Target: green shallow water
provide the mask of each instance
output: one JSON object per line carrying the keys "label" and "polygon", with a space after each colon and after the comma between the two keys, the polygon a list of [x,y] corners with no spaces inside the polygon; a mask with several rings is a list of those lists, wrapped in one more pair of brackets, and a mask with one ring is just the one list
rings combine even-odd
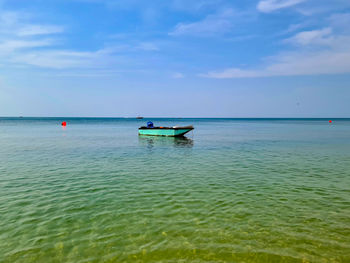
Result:
{"label": "green shallow water", "polygon": [[188,139],[139,137],[136,129],[148,120],[118,119],[65,119],[69,125],[64,130],[59,124],[63,119],[22,119],[0,118],[0,262],[350,262],[350,120],[335,120],[331,125],[325,120],[292,120],[152,119],[158,125],[195,125],[194,135],[189,134]]}

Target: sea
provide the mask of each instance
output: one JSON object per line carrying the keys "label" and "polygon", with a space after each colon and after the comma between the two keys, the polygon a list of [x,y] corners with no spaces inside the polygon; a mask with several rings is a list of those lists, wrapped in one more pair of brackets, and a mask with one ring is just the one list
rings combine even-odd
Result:
{"label": "sea", "polygon": [[[55,262],[195,262],[350,262],[350,119],[305,119],[230,119],[198,118],[0,118],[0,262],[40,263]],[[159,126],[194,125],[195,129],[182,138],[139,136],[138,131],[148,120]],[[61,126],[62,121],[68,122],[66,127]]]}

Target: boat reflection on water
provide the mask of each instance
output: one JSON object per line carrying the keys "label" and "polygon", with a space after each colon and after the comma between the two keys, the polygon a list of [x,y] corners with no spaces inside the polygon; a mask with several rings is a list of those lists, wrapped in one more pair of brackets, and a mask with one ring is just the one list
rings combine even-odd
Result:
{"label": "boat reflection on water", "polygon": [[143,146],[147,146],[148,148],[159,147],[170,147],[168,146],[177,147],[189,148],[193,147],[193,140],[183,136],[184,137],[175,137],[155,136],[147,136],[139,135],[139,144]]}

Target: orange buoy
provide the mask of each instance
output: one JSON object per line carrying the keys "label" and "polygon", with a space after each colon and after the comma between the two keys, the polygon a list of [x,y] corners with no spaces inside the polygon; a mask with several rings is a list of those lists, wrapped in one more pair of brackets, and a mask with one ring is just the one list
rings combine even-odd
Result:
{"label": "orange buoy", "polygon": [[64,120],[61,124],[61,125],[65,127],[67,124]]}

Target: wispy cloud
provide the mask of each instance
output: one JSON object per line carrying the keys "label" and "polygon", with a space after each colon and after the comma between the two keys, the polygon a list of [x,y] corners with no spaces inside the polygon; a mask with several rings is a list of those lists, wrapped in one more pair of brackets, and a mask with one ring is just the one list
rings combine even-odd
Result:
{"label": "wispy cloud", "polygon": [[183,73],[177,72],[176,72],[172,74],[172,78],[177,79],[181,79],[185,77]]}
{"label": "wispy cloud", "polygon": [[62,26],[42,24],[32,24],[29,19],[30,15],[20,12],[12,12],[0,10],[0,58],[7,66],[20,63],[21,64],[34,65],[38,59],[32,54],[37,54],[43,61],[46,56],[39,56],[40,53],[44,52],[43,48],[50,48],[56,45],[60,42],[51,36],[53,34],[62,33],[64,30]]}
{"label": "wispy cloud", "polygon": [[20,55],[14,56],[11,58],[11,62],[42,67],[55,69],[74,68],[82,68],[97,67],[102,64],[103,58],[107,55],[105,50],[99,50],[95,52],[81,52],[66,50],[48,50],[46,51],[35,51],[24,53]]}
{"label": "wispy cloud", "polygon": [[258,3],[257,8],[258,10],[262,12],[269,13],[279,9],[285,8],[289,7],[294,6],[303,2],[308,1],[306,0],[262,0]]}
{"label": "wispy cloud", "polygon": [[26,18],[29,16],[27,13],[6,11],[0,10],[0,32],[2,33],[2,37],[7,34],[14,36],[25,37],[45,35],[60,33],[64,32],[64,28],[62,26],[42,24],[35,24],[28,22]]}
{"label": "wispy cloud", "polygon": [[221,0],[197,0],[193,1],[183,0],[171,0],[170,2],[169,0],[171,7],[172,7],[177,10],[180,10],[192,12],[197,12],[204,9],[217,6],[221,3],[225,1]]}
{"label": "wispy cloud", "polygon": [[20,28],[19,29],[17,33],[18,36],[29,36],[46,35],[60,33],[62,33],[64,30],[62,26],[42,25],[27,25]]}
{"label": "wispy cloud", "polygon": [[132,38],[120,39],[113,39],[107,38],[107,42],[101,41],[95,48],[85,49],[84,51],[79,47],[74,47],[69,44],[69,37],[65,33],[65,26],[41,22],[35,14],[25,13],[21,11],[7,11],[0,8],[0,67],[38,67],[48,69],[62,70],[67,69],[73,70],[104,69],[115,69],[122,64],[125,69],[125,65],[129,65],[129,70],[133,67],[135,71],[147,63],[138,58],[140,54],[148,54],[159,50],[158,44],[154,41],[142,40],[138,39],[140,36]]}
{"label": "wispy cloud", "polygon": [[305,46],[310,45],[327,45],[334,41],[332,35],[331,37],[332,29],[333,28],[328,27],[326,28],[316,30],[306,31],[305,31],[298,33],[294,36],[290,38],[285,40],[286,43],[290,43],[292,44]]}
{"label": "wispy cloud", "polygon": [[97,57],[101,56],[103,52],[99,51],[93,52],[82,52],[66,50],[52,49],[60,42],[51,35],[64,32],[63,26],[42,24],[33,24],[28,18],[32,16],[19,12],[9,12],[1,10],[0,15],[0,57],[2,61],[6,66],[25,65],[59,69],[69,67],[85,67],[92,64],[91,62],[96,60]]}
{"label": "wispy cloud", "polygon": [[119,44],[106,44],[102,43],[103,47],[99,49],[87,51],[74,50],[63,44],[64,35],[60,35],[60,39],[55,35],[64,33],[64,27],[59,25],[35,24],[31,22],[32,15],[19,12],[11,12],[0,10],[0,58],[2,66],[32,66],[53,69],[69,69],[105,68],[114,63],[118,55],[128,52],[146,52],[155,51],[159,49],[155,43],[146,41],[142,42]]}
{"label": "wispy cloud", "polygon": [[48,39],[44,39],[40,40],[6,40],[0,41],[0,54],[8,54],[9,52],[13,52],[22,49],[27,49],[41,47],[49,46],[52,44],[52,40]]}
{"label": "wispy cloud", "polygon": [[222,79],[229,78],[248,78],[261,77],[284,76],[310,75],[333,74],[350,73],[350,51],[323,51],[325,52],[305,53],[293,52],[274,57],[269,65],[260,69],[248,69],[232,68],[221,71],[212,71],[205,74],[199,74],[203,77]]}
{"label": "wispy cloud", "polygon": [[136,49],[138,49],[146,51],[155,51],[159,50],[158,46],[154,43],[150,42],[143,42],[139,43],[136,47]]}
{"label": "wispy cloud", "polygon": [[[300,32],[291,37],[283,41],[288,45],[292,44],[296,49],[288,52],[280,52],[279,54],[265,59],[265,63],[257,68],[231,68],[213,71],[199,75],[203,77],[223,79],[224,78],[243,78],[260,77],[283,76],[308,75],[350,73],[350,34],[344,33],[336,33],[331,26],[320,29]],[[338,27],[346,26],[338,24]]]}
{"label": "wispy cloud", "polygon": [[329,19],[328,19],[332,27],[336,29],[347,33],[350,34],[350,13],[335,13],[330,16]]}
{"label": "wispy cloud", "polygon": [[142,0],[117,0],[119,1],[113,0],[70,0],[73,1],[80,2],[90,4],[103,4],[109,8],[128,9],[139,9],[146,10],[149,8],[154,8],[161,9],[159,8],[169,9],[173,9],[178,11],[197,12],[206,8],[217,7],[221,3],[225,2],[225,0],[169,0],[165,1],[161,0],[146,1]]}
{"label": "wispy cloud", "polygon": [[169,35],[176,36],[186,35],[199,36],[209,36],[226,33],[232,30],[234,23],[234,19],[237,14],[233,9],[227,9],[223,11],[213,15],[208,15],[207,17],[200,21],[189,23],[181,23],[177,24],[175,28]]}
{"label": "wispy cloud", "polygon": [[324,0],[307,0],[306,2],[301,5],[296,6],[296,10],[300,13],[306,16],[315,16],[323,14],[328,14],[331,12],[338,12],[341,10],[345,10],[350,7],[350,1],[346,0],[334,0],[330,1]]}

